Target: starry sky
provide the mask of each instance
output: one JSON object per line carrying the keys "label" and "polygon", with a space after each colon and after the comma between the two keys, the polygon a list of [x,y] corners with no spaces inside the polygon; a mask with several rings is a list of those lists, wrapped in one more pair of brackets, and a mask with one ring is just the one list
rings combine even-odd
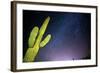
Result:
{"label": "starry sky", "polygon": [[91,14],[89,13],[85,13],[69,12],[61,12],[45,11],[41,11],[27,10],[23,10],[23,58],[28,47],[28,40],[30,33],[34,26],[38,26],[40,28],[45,19],[49,16],[51,17],[49,24],[45,33],[43,37],[43,40],[49,33],[53,36],[52,37],[50,41],[45,47],[41,48],[40,49],[37,56],[36,57],[35,62],[44,61],[56,61],[73,60],[90,59],[91,59]]}

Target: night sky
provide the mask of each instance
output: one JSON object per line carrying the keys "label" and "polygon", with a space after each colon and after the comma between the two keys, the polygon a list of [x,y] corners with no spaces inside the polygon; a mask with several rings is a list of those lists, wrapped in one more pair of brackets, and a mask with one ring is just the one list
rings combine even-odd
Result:
{"label": "night sky", "polygon": [[89,13],[83,13],[67,12],[60,12],[44,11],[23,10],[23,51],[23,58],[25,54],[28,47],[28,40],[30,33],[34,26],[38,26],[40,28],[45,19],[49,16],[51,18],[46,31],[43,37],[43,39],[50,33],[52,35],[52,39],[50,41],[45,47],[41,48],[40,49],[37,56],[36,57],[35,61],[37,62],[40,61],[56,61],[73,60],[90,59],[91,59],[91,14]]}

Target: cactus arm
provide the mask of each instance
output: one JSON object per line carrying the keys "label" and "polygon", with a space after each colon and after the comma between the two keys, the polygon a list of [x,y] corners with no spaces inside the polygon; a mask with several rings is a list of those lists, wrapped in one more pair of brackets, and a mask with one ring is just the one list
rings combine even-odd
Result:
{"label": "cactus arm", "polygon": [[44,40],[40,43],[40,47],[42,48],[43,47],[49,42],[51,38],[51,34],[48,34]]}
{"label": "cactus arm", "polygon": [[29,37],[28,44],[29,48],[32,48],[35,42],[35,40],[38,34],[39,28],[38,27],[34,27],[31,32]]}

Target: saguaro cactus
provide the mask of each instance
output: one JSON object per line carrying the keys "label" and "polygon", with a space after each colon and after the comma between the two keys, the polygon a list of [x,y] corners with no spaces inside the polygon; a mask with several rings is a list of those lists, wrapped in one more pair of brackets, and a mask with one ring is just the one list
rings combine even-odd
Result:
{"label": "saguaro cactus", "polygon": [[50,20],[50,19],[49,15],[45,20],[43,24],[40,29],[39,31],[39,28],[36,26],[34,27],[31,32],[29,38],[28,42],[28,46],[29,48],[27,50],[23,60],[25,62],[33,62],[34,61],[37,54],[40,48],[45,46],[50,40],[51,38],[51,34],[48,34],[44,40],[42,42],[42,39],[47,27]]}

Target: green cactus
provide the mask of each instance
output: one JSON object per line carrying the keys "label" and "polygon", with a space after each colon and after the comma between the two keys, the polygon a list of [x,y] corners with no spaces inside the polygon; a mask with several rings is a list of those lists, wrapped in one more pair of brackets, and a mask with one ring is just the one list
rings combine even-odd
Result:
{"label": "green cactus", "polygon": [[29,48],[27,50],[23,60],[25,62],[33,62],[34,61],[37,54],[40,48],[44,47],[50,40],[51,38],[51,34],[48,34],[44,40],[42,42],[42,39],[47,27],[50,20],[50,19],[49,15],[45,20],[43,24],[40,29],[39,31],[39,28],[36,26],[34,27],[31,32],[29,38],[28,42],[28,46]]}

